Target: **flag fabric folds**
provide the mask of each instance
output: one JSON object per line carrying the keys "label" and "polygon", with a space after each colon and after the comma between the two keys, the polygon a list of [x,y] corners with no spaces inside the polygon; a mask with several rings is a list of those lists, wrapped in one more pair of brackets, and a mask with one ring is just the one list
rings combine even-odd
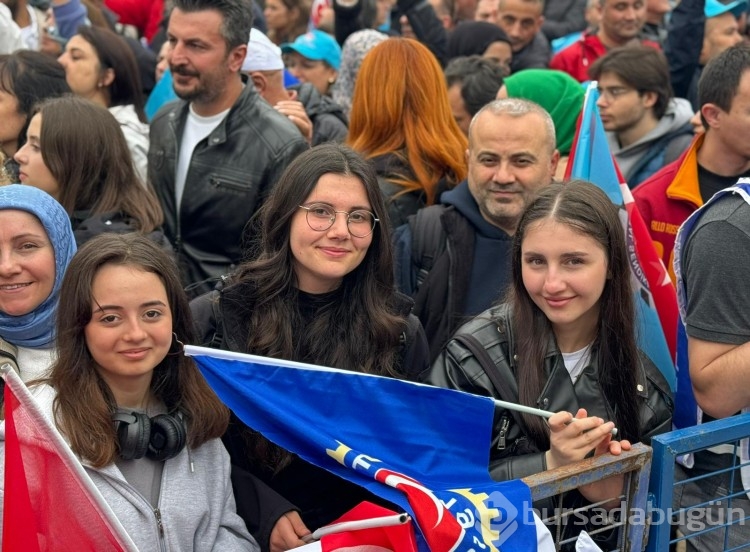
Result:
{"label": "flag fabric folds", "polygon": [[565,176],[566,179],[582,179],[594,183],[605,191],[613,203],[619,207],[627,242],[636,305],[638,344],[664,375],[672,390],[676,390],[675,358],[676,351],[678,312],[675,289],[663,264],[654,247],[646,226],[641,217],[629,188],[622,177],[609,149],[605,132],[596,103],[599,95],[596,81],[588,85],[583,108]]}
{"label": "flag fabric folds", "polygon": [[186,345],[186,354],[194,357],[211,387],[243,422],[287,450],[398,505],[411,515],[422,535],[417,537],[420,549],[435,552],[482,550],[536,550],[536,536],[529,488],[521,481],[496,482],[489,477],[488,463],[494,404],[490,398],[383,377]]}
{"label": "flag fabric folds", "polygon": [[2,549],[7,551],[41,552],[49,550],[60,551],[137,551],[135,546],[75,456],[52,423],[39,409],[29,391],[8,363],[0,369],[5,380],[5,443]]}

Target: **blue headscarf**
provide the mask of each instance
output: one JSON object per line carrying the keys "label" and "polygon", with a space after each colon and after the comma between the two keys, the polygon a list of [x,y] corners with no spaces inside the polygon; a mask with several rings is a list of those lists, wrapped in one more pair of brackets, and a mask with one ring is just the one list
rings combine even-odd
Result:
{"label": "blue headscarf", "polygon": [[66,269],[76,251],[76,243],[68,214],[56,200],[46,193],[31,186],[15,184],[0,187],[0,210],[11,209],[25,211],[37,217],[44,228],[53,247],[55,260],[55,277],[52,292],[42,303],[29,313],[18,316],[11,316],[0,311],[0,336],[15,345],[33,348],[45,348],[51,346],[54,340],[55,315],[62,281]]}

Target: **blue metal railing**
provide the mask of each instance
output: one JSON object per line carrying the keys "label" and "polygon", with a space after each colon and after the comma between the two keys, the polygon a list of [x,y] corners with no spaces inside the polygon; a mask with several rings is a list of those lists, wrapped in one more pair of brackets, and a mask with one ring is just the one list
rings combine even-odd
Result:
{"label": "blue metal railing", "polygon": [[[647,552],[662,552],[668,550],[669,544],[686,538],[670,541],[670,523],[672,516],[673,493],[675,486],[675,459],[679,456],[698,451],[721,444],[733,444],[750,435],[750,413],[718,420],[693,427],[674,431],[654,437],[652,441],[653,454],[652,467],[649,488],[652,495],[651,505],[654,516],[647,548]],[[730,468],[736,472],[740,466],[738,460],[736,466]],[[739,472],[731,474],[734,477],[740,477]],[[698,508],[704,504],[691,505]],[[709,475],[715,475],[722,472],[716,472]]]}

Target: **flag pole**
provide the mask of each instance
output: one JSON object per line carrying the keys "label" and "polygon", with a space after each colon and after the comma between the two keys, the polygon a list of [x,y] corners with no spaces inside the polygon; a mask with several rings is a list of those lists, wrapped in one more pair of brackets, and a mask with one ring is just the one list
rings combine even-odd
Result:
{"label": "flag pole", "polygon": [[393,515],[338,523],[322,527],[312,533],[301,538],[305,542],[311,542],[318,540],[327,535],[350,531],[360,530],[400,525],[410,522],[411,518],[407,513],[402,513]]}
{"label": "flag pole", "polygon": [[[109,505],[84,468],[80,461],[74,454],[52,421],[43,414],[32,394],[11,363],[3,362],[0,366],[0,377],[18,402],[25,407],[28,417],[46,431],[46,436],[49,440],[47,444],[54,448],[50,451],[58,457],[61,463],[70,473],[87,497],[91,504],[101,516],[102,523],[110,530],[112,535],[125,552],[137,552],[138,549]],[[9,495],[5,494],[4,498],[8,500]],[[5,507],[4,514],[9,511]]]}
{"label": "flag pole", "polygon": [[[537,416],[549,419],[549,418],[556,413],[553,412],[526,406],[497,399],[493,399],[495,405],[506,409]],[[616,436],[618,432],[617,428],[613,428],[610,432],[612,436]],[[571,423],[578,418],[573,418],[570,423]]]}

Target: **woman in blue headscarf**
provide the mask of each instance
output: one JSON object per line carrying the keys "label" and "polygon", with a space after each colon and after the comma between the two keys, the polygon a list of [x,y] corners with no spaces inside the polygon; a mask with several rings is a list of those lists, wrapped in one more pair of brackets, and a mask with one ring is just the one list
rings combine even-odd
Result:
{"label": "woman in blue headscarf", "polygon": [[16,358],[22,380],[28,381],[44,375],[51,364],[54,350],[54,324],[59,292],[64,273],[76,250],[76,244],[68,215],[61,205],[45,192],[30,186],[15,184],[0,187],[0,338],[17,349]]}

